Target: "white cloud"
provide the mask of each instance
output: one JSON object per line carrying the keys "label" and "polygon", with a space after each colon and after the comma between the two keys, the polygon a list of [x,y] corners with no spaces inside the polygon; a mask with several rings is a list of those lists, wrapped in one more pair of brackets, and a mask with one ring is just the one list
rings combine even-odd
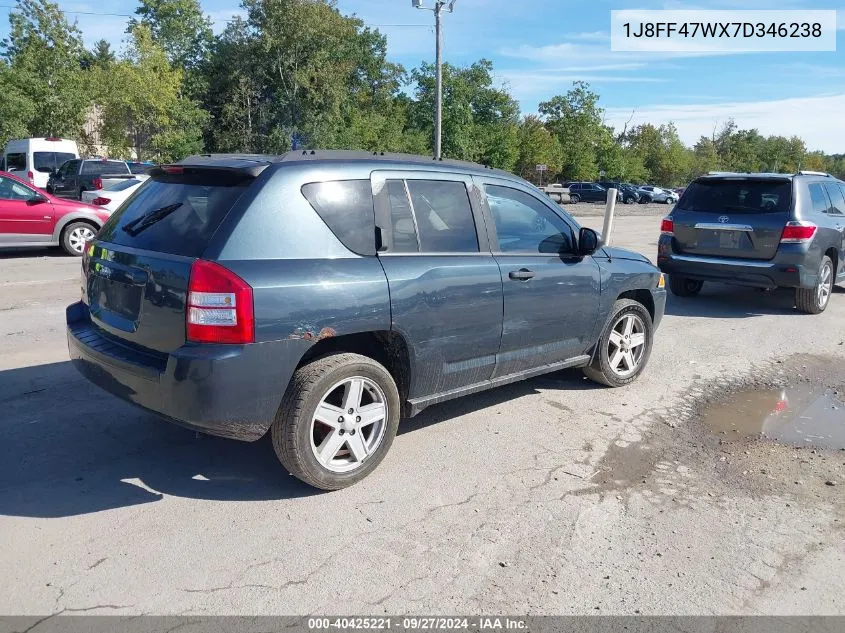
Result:
{"label": "white cloud", "polygon": [[[761,134],[789,136],[796,135],[804,139],[809,149],[818,149],[830,153],[842,153],[845,149],[845,128],[831,123],[839,120],[845,107],[845,94],[828,95],[755,102],[731,102],[683,105],[656,105],[637,107],[631,124],[650,123],[657,125],[674,121],[682,141],[692,145],[701,136],[711,136],[714,129],[720,126],[730,118],[734,119],[740,128],[757,128]],[[621,128],[630,117],[633,107],[606,109],[606,123]]]}

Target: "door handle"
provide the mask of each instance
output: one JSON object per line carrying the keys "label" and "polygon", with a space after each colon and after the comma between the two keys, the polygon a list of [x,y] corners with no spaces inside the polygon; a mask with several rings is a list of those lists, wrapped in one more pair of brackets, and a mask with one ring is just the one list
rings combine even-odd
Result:
{"label": "door handle", "polygon": [[536,276],[536,273],[526,268],[523,268],[517,271],[511,271],[509,274],[509,278],[513,280],[517,280],[526,281],[531,279]]}

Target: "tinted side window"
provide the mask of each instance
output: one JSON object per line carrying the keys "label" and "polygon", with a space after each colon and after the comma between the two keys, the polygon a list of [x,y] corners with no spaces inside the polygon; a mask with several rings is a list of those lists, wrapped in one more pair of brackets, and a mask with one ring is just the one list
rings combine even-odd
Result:
{"label": "tinted side window", "polygon": [[466,186],[463,182],[426,180],[408,180],[407,184],[411,199],[418,232],[421,252],[437,253],[460,252],[478,252],[479,248],[475,225]]}
{"label": "tinted side window", "polygon": [[390,252],[405,253],[419,252],[419,244],[415,222],[412,212],[410,203],[403,180],[388,180],[386,184],[391,216],[391,231],[392,239]]}
{"label": "tinted side window", "polygon": [[845,199],[839,186],[832,184],[825,184],[825,189],[827,192],[831,202],[831,206],[828,212],[832,215],[841,215],[845,214]]}
{"label": "tinted side window", "polygon": [[302,187],[303,195],[335,235],[349,250],[362,255],[375,255],[375,218],[370,180],[350,180],[307,184]]}
{"label": "tinted side window", "polygon": [[66,161],[74,158],[74,154],[55,152],[35,152],[33,156],[34,160],[34,170],[44,173],[49,173],[55,170]]}
{"label": "tinted side window", "polygon": [[0,177],[0,199],[7,200],[27,200],[31,198],[33,193],[30,189],[11,179]]}
{"label": "tinted side window", "polygon": [[59,172],[62,177],[67,177],[76,174],[79,167],[79,161],[74,160],[64,163],[60,168]]}
{"label": "tinted side window", "polygon": [[822,185],[818,183],[813,183],[808,186],[813,208],[813,210],[822,213],[827,213],[829,206],[829,202]]}
{"label": "tinted side window", "polygon": [[14,153],[6,155],[6,171],[26,171],[26,153]]}
{"label": "tinted side window", "polygon": [[495,222],[499,243],[499,250],[504,253],[513,252],[554,254],[573,251],[573,234],[568,224],[551,210],[532,196],[521,191],[507,187],[488,185],[485,188],[489,205]]}

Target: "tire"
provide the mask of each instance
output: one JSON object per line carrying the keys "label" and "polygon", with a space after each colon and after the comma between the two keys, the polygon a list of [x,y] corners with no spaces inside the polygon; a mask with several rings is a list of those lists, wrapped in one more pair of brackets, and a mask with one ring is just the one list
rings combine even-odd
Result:
{"label": "tire", "polygon": [[[583,369],[584,374],[592,381],[611,387],[623,387],[635,381],[648,363],[652,349],[654,329],[651,317],[647,309],[641,303],[628,299],[622,299],[615,302],[611,316],[598,342],[591,364]],[[628,330],[624,327],[630,322],[634,327]],[[643,341],[638,345],[632,345],[637,339]]]}
{"label": "tire", "polygon": [[623,199],[624,204],[633,204],[638,200],[632,196],[627,196]]}
{"label": "tire", "polygon": [[82,256],[85,242],[94,238],[98,229],[90,224],[85,222],[71,222],[63,229],[61,234],[60,243],[64,251],[69,255],[78,257]]}
{"label": "tire", "polygon": [[[375,470],[388,452],[396,434],[400,417],[400,399],[396,385],[391,375],[383,366],[371,359],[357,354],[340,353],[315,360],[296,370],[271,428],[272,445],[279,460],[291,474],[313,487],[328,491],[341,489],[355,484]],[[347,383],[360,380],[363,387],[356,409],[384,403],[384,414],[369,426],[356,427],[361,416],[349,417],[346,406],[354,403],[346,401]],[[333,416],[330,425],[315,419],[320,405]],[[358,452],[366,456],[359,460],[348,442],[357,435]],[[329,449],[328,464],[317,457],[320,448]]]}
{"label": "tire", "polygon": [[580,196],[576,194],[570,194],[570,203],[572,204],[576,204],[580,202]]}
{"label": "tire", "polygon": [[815,315],[823,312],[828,306],[833,289],[835,277],[832,260],[826,254],[822,259],[819,271],[819,279],[817,284],[812,288],[800,288],[796,289],[796,296],[795,300],[797,309],[802,312]]}
{"label": "tire", "polygon": [[704,281],[699,281],[675,275],[669,275],[669,288],[673,295],[680,297],[692,297],[697,295],[702,291]]}

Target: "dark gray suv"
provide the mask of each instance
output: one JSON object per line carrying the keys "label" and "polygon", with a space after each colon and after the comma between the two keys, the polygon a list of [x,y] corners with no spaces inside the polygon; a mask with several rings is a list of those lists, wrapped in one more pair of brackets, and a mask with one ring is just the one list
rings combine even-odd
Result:
{"label": "dark gray suv", "polygon": [[276,453],[288,471],[319,489],[338,489],[362,479],[376,467],[391,446],[401,416],[411,416],[436,403],[568,367],[582,367],[590,378],[614,387],[635,381],[649,359],[655,329],[663,316],[666,297],[661,273],[644,256],[618,248],[601,248],[596,232],[580,226],[538,189],[513,175],[473,164],[403,156],[311,151],[279,156],[199,156],[153,170],[151,178],[112,217],[84,253],[82,300],[67,309],[67,332],[71,359],[84,376],[114,394],[191,429],[251,442],[270,432]]}
{"label": "dark gray suv", "polygon": [[796,305],[801,312],[820,314],[828,305],[834,284],[845,280],[845,183],[823,173],[803,171],[796,174],[741,174],[713,173],[692,182],[671,213],[662,223],[658,249],[658,267],[669,275],[670,291],[679,296],[693,296],[700,292],[705,281],[715,281],[769,289],[783,287],[796,289]]}

